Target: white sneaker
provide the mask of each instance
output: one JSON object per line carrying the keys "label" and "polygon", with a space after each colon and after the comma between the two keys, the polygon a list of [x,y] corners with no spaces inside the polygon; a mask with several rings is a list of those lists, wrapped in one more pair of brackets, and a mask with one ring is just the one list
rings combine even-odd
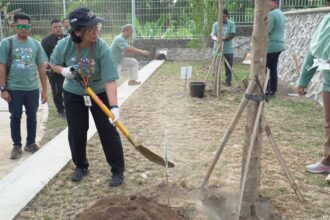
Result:
{"label": "white sneaker", "polygon": [[317,163],[308,165],[307,167],[306,165],[306,168],[308,172],[317,174],[322,173],[330,173],[330,166],[328,165],[326,165],[320,162]]}
{"label": "white sneaker", "polygon": [[330,174],[328,174],[325,180],[326,180],[326,182],[330,184]]}

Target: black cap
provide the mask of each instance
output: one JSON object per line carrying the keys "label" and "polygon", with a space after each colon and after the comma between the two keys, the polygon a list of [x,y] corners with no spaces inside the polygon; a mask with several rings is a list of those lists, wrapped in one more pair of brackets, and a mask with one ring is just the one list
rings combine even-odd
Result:
{"label": "black cap", "polygon": [[71,13],[70,11],[69,18],[70,26],[72,27],[83,26],[87,27],[96,25],[105,19],[98,17],[89,9],[85,7],[81,7],[76,9],[74,9]]}
{"label": "black cap", "polygon": [[223,14],[229,16],[229,13],[227,9],[225,7],[223,10]]}

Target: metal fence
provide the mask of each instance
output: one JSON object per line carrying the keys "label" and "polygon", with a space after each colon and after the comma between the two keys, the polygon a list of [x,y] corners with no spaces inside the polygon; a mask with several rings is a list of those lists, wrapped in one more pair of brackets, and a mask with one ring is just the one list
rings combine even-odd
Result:
{"label": "metal fence", "polygon": [[[106,19],[103,23],[101,36],[109,41],[120,32],[121,27],[127,23],[132,23],[135,29],[135,38],[191,38],[200,36],[197,25],[198,21],[209,29],[209,24],[213,22],[217,19],[217,4],[218,0],[12,0],[10,1],[1,1],[0,4],[7,6],[1,8],[1,21],[0,23],[1,37],[6,37],[15,33],[11,27],[10,19],[13,12],[21,10],[25,12],[31,16],[33,25],[32,34],[35,38],[40,39],[50,32],[50,21],[55,18],[62,19],[67,16],[72,9],[82,6],[88,7],[100,16]],[[238,25],[251,25],[253,21],[254,5],[254,0],[225,0],[225,7],[230,11],[231,19]],[[281,0],[280,3],[281,10],[290,10],[294,8],[321,7],[325,5],[325,0]],[[208,9],[202,5],[195,8],[198,2],[201,4],[209,4]],[[196,13],[200,13],[201,22],[196,20]],[[210,21],[205,25],[205,18]]]}
{"label": "metal fence", "polygon": [[281,9],[285,11],[289,10],[298,9],[309,8],[324,7],[326,4],[326,0],[280,0],[279,5]]}
{"label": "metal fence", "polygon": [[31,16],[31,22],[33,26],[32,31],[32,35],[38,40],[50,32],[50,21],[55,18],[62,19],[68,15],[74,8],[84,6],[89,8],[99,16],[106,20],[102,23],[102,29],[101,36],[109,41],[120,32],[123,25],[129,23],[133,24],[135,31],[135,37],[140,38],[192,38],[194,34],[194,29],[189,12],[188,0],[180,0],[176,1],[170,0],[108,0],[19,0],[12,0],[6,7],[2,9],[1,24],[2,37],[6,37],[14,34],[14,29],[11,28],[12,12],[23,11]]}

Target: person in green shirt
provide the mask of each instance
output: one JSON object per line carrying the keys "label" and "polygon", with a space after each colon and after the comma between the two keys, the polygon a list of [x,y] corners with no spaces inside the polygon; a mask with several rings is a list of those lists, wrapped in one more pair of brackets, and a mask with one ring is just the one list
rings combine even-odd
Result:
{"label": "person in green shirt", "polygon": [[[103,148],[107,161],[111,168],[112,178],[109,184],[112,188],[123,184],[125,166],[121,140],[118,132],[112,123],[119,119],[119,110],[117,102],[117,90],[116,81],[119,77],[115,61],[113,57],[108,44],[98,36],[100,29],[100,22],[104,20],[96,15],[89,8],[81,7],[72,11],[69,15],[71,30],[69,36],[59,41],[54,49],[50,59],[50,65],[54,72],[60,73],[66,78],[63,85],[67,124],[68,124],[68,138],[73,161],[76,167],[71,178],[72,181],[81,181],[88,173],[89,164],[86,155],[87,133],[89,125],[89,111],[91,111]],[[82,78],[84,87],[90,87],[111,111],[115,117],[114,121],[109,121],[108,117],[102,110],[86,93],[84,88],[74,79],[75,75],[71,70],[73,67]]]}
{"label": "person in green shirt", "polygon": [[[229,13],[227,9],[223,9],[223,19],[222,32],[223,50],[223,54],[225,58],[230,66],[228,68],[227,63],[225,63],[225,67],[226,71],[225,70],[226,78],[226,84],[231,87],[232,79],[232,73],[231,71],[233,63],[233,51],[232,40],[235,36],[236,34],[236,30],[235,23],[229,19]],[[217,40],[218,26],[218,22],[215,22],[212,26],[212,31],[211,36],[214,42],[213,48],[213,52],[214,56],[217,51],[218,45]]]}
{"label": "person in green shirt", "polygon": [[[8,102],[8,104],[10,115],[10,122],[11,136],[13,143],[13,148],[11,152],[10,159],[16,159],[20,158],[22,153],[21,120],[23,110],[23,106],[25,107],[27,136],[24,150],[34,153],[40,148],[36,143],[37,113],[39,102],[39,93],[38,74],[42,86],[41,95],[41,100],[44,104],[47,100],[47,77],[45,71],[45,67],[44,63],[47,61],[47,57],[40,43],[29,36],[31,29],[30,17],[26,14],[21,12],[14,15],[14,27],[17,34],[1,41],[0,52],[0,83],[1,97]],[[9,53],[12,54],[11,59]]]}
{"label": "person in green shirt", "polygon": [[269,83],[267,88],[267,92],[266,94],[270,97],[275,97],[277,90],[277,83],[278,79],[277,70],[278,60],[281,52],[285,50],[284,41],[285,19],[284,15],[278,7],[278,0],[270,0],[269,3],[270,11],[268,15],[268,32],[269,40],[268,38],[267,61],[267,68],[269,69],[270,73]]}
{"label": "person in green shirt", "polygon": [[[317,59],[325,61],[329,63],[329,69],[330,69],[330,27],[330,14],[327,14],[323,19],[319,25],[313,36],[311,41],[310,50],[305,58],[301,74],[298,83],[297,91],[300,96],[304,96],[306,92],[306,88],[313,77],[318,67],[313,67],[313,59]],[[326,70],[322,70],[323,78],[323,89],[322,93],[324,114],[324,124],[325,140],[323,146],[324,146],[323,157],[319,162],[312,164],[306,166],[307,171],[311,173],[330,173],[330,70]],[[326,178],[326,182],[330,183],[330,174],[328,174]],[[328,1],[328,6],[330,6],[330,1]]]}
{"label": "person in green shirt", "polygon": [[129,72],[129,79],[128,84],[129,86],[141,84],[139,83],[141,82],[137,81],[138,77],[138,70],[139,68],[138,61],[134,58],[125,57],[126,54],[140,54],[145,56],[149,56],[150,52],[146,50],[142,50],[135,47],[131,46],[127,43],[127,39],[128,39],[132,36],[133,32],[133,28],[131,24],[127,24],[122,27],[122,33],[115,37],[111,44],[110,48],[113,55],[117,64],[118,64],[119,72],[125,67],[127,67]]}

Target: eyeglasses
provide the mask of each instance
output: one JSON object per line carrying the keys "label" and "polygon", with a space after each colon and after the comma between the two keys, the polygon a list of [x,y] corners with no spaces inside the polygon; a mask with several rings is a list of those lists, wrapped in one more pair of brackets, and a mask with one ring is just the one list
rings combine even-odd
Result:
{"label": "eyeglasses", "polygon": [[95,26],[94,26],[86,28],[86,31],[90,33],[95,32],[99,32],[101,30],[102,26],[102,25],[103,24],[99,23]]}
{"label": "eyeglasses", "polygon": [[31,25],[24,24],[26,25],[22,24],[17,24],[16,27],[18,30],[23,30],[23,28],[27,30],[29,30],[31,27]]}

